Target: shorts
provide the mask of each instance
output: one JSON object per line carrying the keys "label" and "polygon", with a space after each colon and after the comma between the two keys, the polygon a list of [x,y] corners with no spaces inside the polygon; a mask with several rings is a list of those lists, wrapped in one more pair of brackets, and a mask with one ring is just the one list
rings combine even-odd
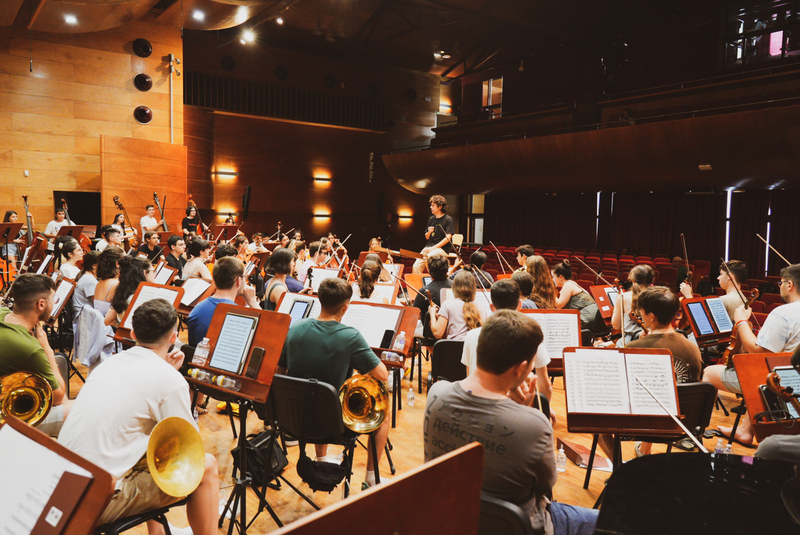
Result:
{"label": "shorts", "polygon": [[51,407],[51,408],[46,418],[37,424],[36,429],[52,437],[57,437],[63,424],[64,416],[64,406],[61,405]]}
{"label": "shorts", "polygon": [[121,478],[109,504],[101,516],[98,524],[104,524],[137,514],[165,507],[182,499],[166,495],[156,484],[147,468],[146,459],[143,457],[132,469]]}
{"label": "shorts", "polygon": [[735,368],[725,368],[721,373],[720,377],[723,384],[728,391],[734,393],[742,393],[740,383]]}

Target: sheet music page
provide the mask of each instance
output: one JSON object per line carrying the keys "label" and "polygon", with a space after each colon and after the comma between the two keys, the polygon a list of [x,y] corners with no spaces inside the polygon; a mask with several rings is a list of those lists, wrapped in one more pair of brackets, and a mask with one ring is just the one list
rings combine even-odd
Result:
{"label": "sheet music page", "polygon": [[275,312],[283,313],[288,315],[290,313],[292,305],[296,299],[312,300],[313,304],[310,312],[307,318],[317,318],[321,311],[321,307],[318,297],[301,294],[286,292],[279,307]]}
{"label": "sheet music page", "polygon": [[388,263],[383,265],[383,267],[386,271],[390,273],[396,277],[398,277],[398,273],[402,265],[403,264],[388,264]]}
{"label": "sheet music page", "polygon": [[[374,293],[387,300],[387,304],[394,304],[396,297],[396,287],[394,283],[375,283]],[[353,291],[356,291],[355,287]]]}
{"label": "sheet music page", "polygon": [[46,271],[47,267],[52,259],[53,259],[53,255],[52,254],[48,254],[44,259],[36,272],[36,274],[42,274]]}
{"label": "sheet music page", "polygon": [[664,410],[642,386],[636,379],[635,374],[665,406],[669,408],[672,414],[678,415],[676,396],[674,373],[671,355],[657,354],[642,354],[628,353],[625,355],[627,364],[627,373],[630,390],[631,410],[632,414],[653,415],[665,415]]}
{"label": "sheet music page", "polygon": [[313,268],[312,274],[313,273],[311,281],[312,288],[315,293],[318,293],[319,287],[322,281],[328,278],[334,277],[338,277],[339,273],[339,269]]}
{"label": "sheet music page", "polygon": [[616,351],[580,349],[572,353],[564,353],[564,360],[566,383],[567,402],[570,413],[631,414],[631,408],[629,398],[624,355]]}
{"label": "sheet music page", "polygon": [[379,348],[383,337],[386,330],[396,330],[397,324],[402,310],[352,303],[345,314],[341,321],[342,324],[350,326],[358,330],[364,337],[370,347]]}
{"label": "sheet music page", "polygon": [[153,282],[157,284],[167,284],[168,281],[173,272],[171,269],[165,269],[166,263],[162,263],[159,268],[155,275]]}
{"label": "sheet music page", "polygon": [[144,286],[141,291],[136,301],[129,305],[129,309],[130,311],[124,325],[125,328],[132,329],[132,320],[133,314],[138,307],[149,300],[161,298],[165,299],[171,304],[175,302],[175,297],[179,292],[162,287]]}
{"label": "sheet music page", "polygon": [[697,335],[701,336],[715,333],[714,330],[705,312],[705,310],[700,302],[688,303],[687,308],[690,313],[698,331]]}
{"label": "sheet music page", "polygon": [[25,535],[30,534],[62,476],[66,471],[90,478],[94,477],[91,473],[44,446],[32,440],[8,425],[4,425],[0,430],[0,455],[14,461],[4,463],[3,476],[0,485],[0,519],[3,519],[2,534]]}
{"label": "sheet music page", "polygon": [[66,280],[62,280],[57,288],[54,296],[53,309],[51,313],[51,317],[57,317],[61,310],[61,303],[66,299],[74,285],[74,283],[70,281]]}
{"label": "sheet music page", "polygon": [[245,316],[237,314],[228,313],[225,318],[208,366],[238,374],[242,372],[258,322],[258,317]]}
{"label": "sheet music page", "polygon": [[182,305],[189,306],[207,290],[211,285],[211,283],[200,278],[194,277],[189,277],[184,283],[182,287],[184,290],[184,294],[180,301]]}
{"label": "sheet music page", "polygon": [[724,304],[720,298],[706,299],[706,304],[720,332],[729,332],[732,330],[733,326],[731,319],[726,310]]}
{"label": "sheet music page", "polygon": [[542,329],[544,336],[544,343],[551,358],[561,358],[564,347],[575,347],[580,346],[581,338],[579,323],[574,314],[541,313],[534,311],[530,312],[525,312],[537,321]]}

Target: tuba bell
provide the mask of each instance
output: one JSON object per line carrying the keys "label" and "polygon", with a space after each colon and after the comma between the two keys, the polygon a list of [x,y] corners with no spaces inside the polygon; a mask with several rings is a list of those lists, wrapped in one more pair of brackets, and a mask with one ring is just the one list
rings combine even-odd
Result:
{"label": "tuba bell", "polygon": [[159,422],[154,428],[149,438],[146,456],[148,469],[156,485],[169,496],[178,497],[188,496],[200,485],[205,469],[205,451],[199,432],[191,423],[180,417],[169,417]]}
{"label": "tuba bell", "polygon": [[364,375],[354,375],[345,381],[339,391],[339,397],[342,407],[342,415],[345,426],[357,433],[366,434],[378,429],[386,418],[389,407],[389,394],[384,383],[370,376]]}
{"label": "tuba bell", "polygon": [[0,377],[0,423],[10,416],[15,417],[34,427],[45,418],[49,412],[52,405],[53,392],[48,382],[40,376],[29,372],[17,372]]}

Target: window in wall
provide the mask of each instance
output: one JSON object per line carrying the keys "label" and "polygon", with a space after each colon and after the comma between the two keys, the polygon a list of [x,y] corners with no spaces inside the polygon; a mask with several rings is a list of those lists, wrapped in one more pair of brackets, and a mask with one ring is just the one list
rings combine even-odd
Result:
{"label": "window in wall", "polygon": [[469,210],[467,217],[467,240],[473,243],[483,244],[484,214],[484,209],[485,195],[471,195],[468,202]]}
{"label": "window in wall", "polygon": [[725,67],[739,66],[778,59],[800,54],[800,0],[774,2],[731,9],[727,18],[725,44]]}
{"label": "window in wall", "polygon": [[502,113],[502,102],[503,78],[501,77],[497,79],[490,79],[482,82],[482,110],[489,113],[489,118],[501,117]]}

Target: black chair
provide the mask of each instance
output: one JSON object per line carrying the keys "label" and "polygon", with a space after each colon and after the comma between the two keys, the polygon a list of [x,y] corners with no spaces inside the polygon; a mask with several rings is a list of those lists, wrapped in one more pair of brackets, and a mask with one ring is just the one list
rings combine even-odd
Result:
{"label": "black chair", "polygon": [[[302,456],[306,444],[323,444],[342,445],[345,449],[343,462],[346,463],[347,474],[344,481],[344,497],[349,495],[353,456],[358,434],[345,427],[342,417],[342,409],[337,391],[329,384],[320,382],[315,379],[302,379],[276,374],[270,389],[269,398],[276,425],[284,432],[298,439]],[[315,508],[320,509],[314,502],[282,476],[278,477]]]}
{"label": "black chair", "polygon": [[528,515],[517,505],[482,493],[481,498],[479,528],[479,535],[533,535],[533,529]]}
{"label": "black chair", "polygon": [[440,340],[435,343],[431,357],[431,370],[429,373],[427,384],[428,388],[438,380],[457,381],[467,378],[467,372],[466,367],[461,362],[464,342],[461,340]]}
{"label": "black chair", "polygon": [[188,499],[184,498],[168,506],[158,509],[130,516],[96,527],[93,532],[93,535],[117,535],[134,527],[151,520],[155,520],[163,526],[167,535],[171,535],[171,531],[165,515],[171,508],[185,505]]}

